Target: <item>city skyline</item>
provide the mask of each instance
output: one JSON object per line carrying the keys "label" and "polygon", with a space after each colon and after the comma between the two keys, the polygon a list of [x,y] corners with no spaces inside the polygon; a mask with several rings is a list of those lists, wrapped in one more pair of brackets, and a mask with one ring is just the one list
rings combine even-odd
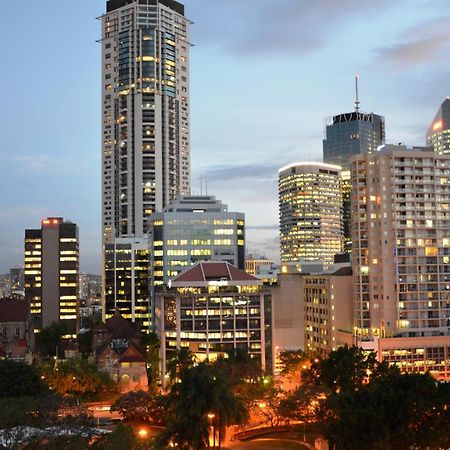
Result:
{"label": "city skyline", "polygon": [[[248,251],[261,252],[278,259],[277,175],[280,167],[295,160],[320,161],[324,118],[353,108],[353,75],[360,72],[361,111],[374,111],[386,117],[387,143],[403,142],[412,145],[424,145],[426,130],[438,107],[450,90],[444,83],[450,72],[443,57],[450,41],[448,33],[450,6],[442,1],[418,1],[404,15],[405,1],[383,2],[383,6],[347,1],[338,6],[327,1],[312,5],[289,1],[277,2],[282,6],[274,12],[269,1],[258,1],[256,14],[252,9],[256,2],[219,1],[213,6],[197,0],[186,0],[186,15],[196,23],[192,27],[191,73],[192,155],[192,193],[200,193],[200,176],[208,178],[209,192],[228,203],[232,209],[247,213]],[[13,66],[1,75],[3,84],[9,86],[2,115],[4,130],[0,157],[5,169],[1,185],[4,194],[1,214],[0,273],[23,262],[23,231],[49,215],[65,216],[80,226],[81,270],[100,274],[101,229],[100,216],[100,106],[101,98],[99,68],[99,23],[92,19],[104,12],[104,0],[77,2],[77,9],[49,0],[36,5],[4,5],[5,26],[2,30],[2,50]],[[356,19],[350,29],[342,29],[350,16]],[[9,39],[15,28],[24,32],[14,40]],[[297,23],[305,31],[295,32],[293,25]],[[273,26],[267,31],[266,22],[270,16]],[[348,52],[333,51],[345,45]],[[354,39],[364,32],[367,39]],[[64,20],[69,12],[72,20]],[[234,33],[226,33],[232,25]]]}

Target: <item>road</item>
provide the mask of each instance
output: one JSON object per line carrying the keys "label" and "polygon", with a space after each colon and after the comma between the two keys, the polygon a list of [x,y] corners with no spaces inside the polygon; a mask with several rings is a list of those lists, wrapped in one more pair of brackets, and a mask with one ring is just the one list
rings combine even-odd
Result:
{"label": "road", "polygon": [[292,440],[288,440],[267,438],[265,439],[260,439],[249,441],[236,443],[229,446],[230,448],[238,450],[308,450],[306,447]]}

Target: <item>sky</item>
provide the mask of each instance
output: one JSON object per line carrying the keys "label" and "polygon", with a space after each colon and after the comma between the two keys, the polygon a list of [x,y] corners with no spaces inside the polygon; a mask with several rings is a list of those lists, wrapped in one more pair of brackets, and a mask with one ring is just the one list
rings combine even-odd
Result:
{"label": "sky", "polygon": [[[450,94],[450,1],[442,0],[185,0],[186,14],[194,23],[191,28],[191,113],[192,193],[200,193],[200,178],[208,180],[208,192],[226,202],[232,211],[246,212],[247,251],[278,259],[278,220],[277,185],[278,169],[287,163],[299,161],[321,161],[325,117],[350,111],[354,108],[354,76],[359,73],[361,110],[385,115],[387,142],[423,146],[426,130],[442,100]],[[0,274],[23,262],[23,241],[25,228],[39,228],[41,219],[53,215],[61,216],[78,224],[80,231],[81,270],[100,274],[101,234],[101,174],[100,45],[96,41],[100,35],[100,22],[95,19],[105,11],[104,0],[23,0],[19,2],[3,2],[0,32],[0,54],[2,59],[0,125]]]}

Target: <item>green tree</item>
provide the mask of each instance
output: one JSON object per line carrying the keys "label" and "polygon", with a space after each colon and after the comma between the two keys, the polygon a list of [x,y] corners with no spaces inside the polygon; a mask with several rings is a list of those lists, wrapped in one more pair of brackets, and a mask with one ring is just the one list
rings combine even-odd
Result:
{"label": "green tree", "polygon": [[38,371],[36,367],[23,363],[10,360],[0,360],[0,398],[7,397],[35,396],[44,394],[48,389],[41,379]]}
{"label": "green tree", "polygon": [[123,419],[130,420],[141,420],[156,424],[162,424],[164,421],[164,410],[163,399],[155,393],[152,395],[143,391],[137,391],[135,392],[130,392],[118,398],[112,406],[111,411],[119,413]]}
{"label": "green tree", "polygon": [[145,349],[145,353],[147,365],[147,373],[149,384],[154,384],[156,381],[158,376],[160,356],[159,355],[160,345],[160,341],[158,335],[154,332],[143,334],[142,341],[142,345]]}
{"label": "green tree", "polygon": [[63,449],[68,450],[85,450],[89,447],[89,443],[88,438],[78,435],[74,436],[69,435],[65,436],[50,436],[37,439],[30,442],[26,444],[23,448],[23,450],[59,450]]}
{"label": "green tree", "polygon": [[72,396],[82,398],[96,398],[102,393],[114,389],[115,384],[108,374],[97,370],[96,366],[83,359],[79,360],[75,359],[71,359],[60,364],[55,368],[47,366],[43,368],[43,377],[52,390],[64,396]]}
{"label": "green tree", "polygon": [[105,435],[99,439],[89,448],[93,450],[141,450],[148,449],[150,444],[149,440],[139,440],[134,434],[132,428],[119,423],[117,428],[111,433]]}
{"label": "green tree", "polygon": [[202,363],[194,367],[185,368],[179,373],[180,382],[173,385],[168,396],[167,411],[167,428],[162,437],[162,444],[167,445],[172,441],[182,450],[202,450],[208,446],[208,440],[211,427],[218,431],[219,445],[224,436],[227,427],[234,424],[242,424],[247,418],[247,413],[243,404],[233,393],[224,375],[214,367],[206,363]]}
{"label": "green tree", "polygon": [[280,362],[282,368],[281,373],[284,375],[291,375],[301,370],[302,366],[309,358],[306,353],[302,350],[298,349],[299,350],[285,350],[281,352],[279,356]]}
{"label": "green tree", "polygon": [[176,352],[172,358],[168,359],[167,364],[167,370],[169,377],[169,385],[173,385],[177,380],[181,372],[186,369],[193,367],[195,358],[193,353],[189,349],[185,348],[182,348]]}
{"label": "green tree", "polygon": [[62,358],[64,358],[64,344],[61,337],[69,333],[69,327],[63,322],[52,322],[51,324],[43,328],[39,333],[35,335],[36,347],[39,352],[44,356],[54,357],[55,356]]}

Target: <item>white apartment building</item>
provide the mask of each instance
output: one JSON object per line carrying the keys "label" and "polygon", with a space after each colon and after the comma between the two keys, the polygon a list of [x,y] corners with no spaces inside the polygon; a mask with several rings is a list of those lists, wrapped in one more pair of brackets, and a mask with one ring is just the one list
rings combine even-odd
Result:
{"label": "white apartment building", "polygon": [[104,243],[111,243],[115,237],[142,237],[146,235],[149,214],[160,210],[178,195],[190,192],[189,75],[189,39],[188,30],[190,22],[184,15],[184,5],[173,0],[109,0],[106,4],[106,13],[101,17],[102,29],[101,41],[102,47],[102,189],[103,213],[102,222]]}

